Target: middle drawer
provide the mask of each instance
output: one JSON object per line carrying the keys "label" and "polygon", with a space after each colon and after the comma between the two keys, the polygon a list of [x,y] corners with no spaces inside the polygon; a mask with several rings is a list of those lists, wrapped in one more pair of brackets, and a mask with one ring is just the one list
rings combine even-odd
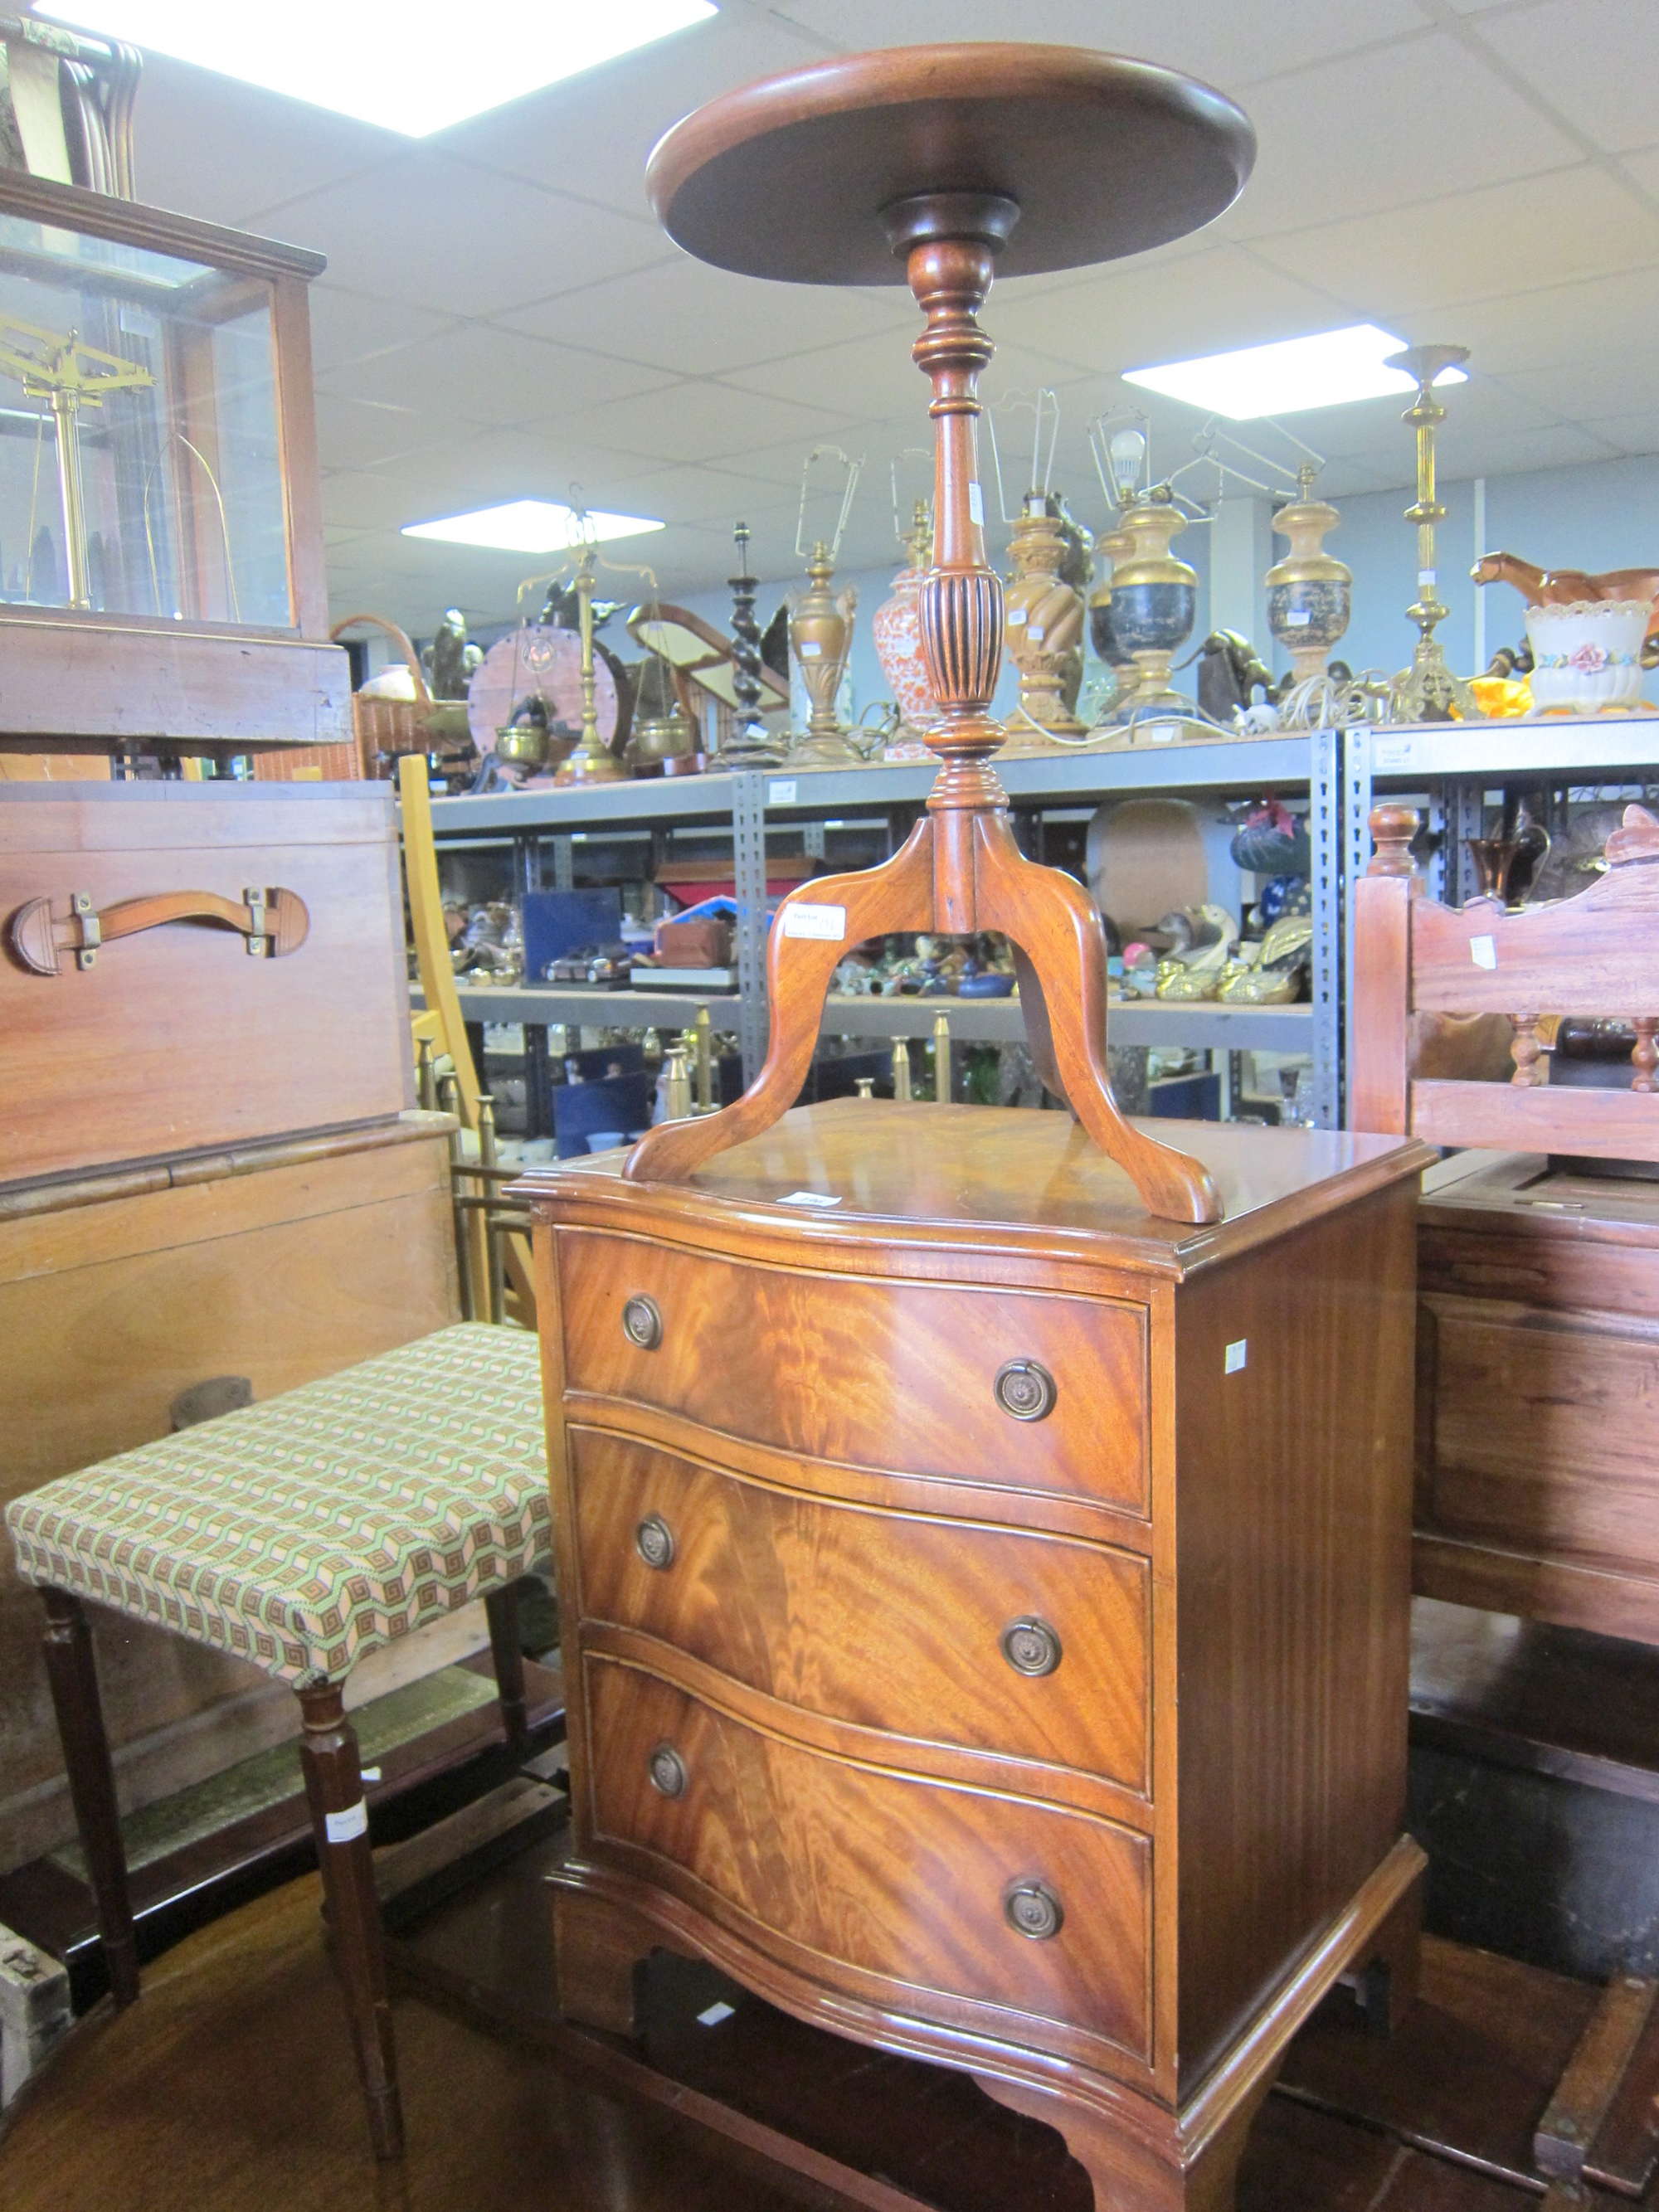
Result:
{"label": "middle drawer", "polygon": [[569,1431],[580,1614],[586,1620],[643,1630],[756,1690],[815,1713],[914,1739],[1074,1768],[1146,1794],[1150,1571],[1138,1555],[1056,1535],[860,1507],[773,1487],[626,1437],[574,1425]]}

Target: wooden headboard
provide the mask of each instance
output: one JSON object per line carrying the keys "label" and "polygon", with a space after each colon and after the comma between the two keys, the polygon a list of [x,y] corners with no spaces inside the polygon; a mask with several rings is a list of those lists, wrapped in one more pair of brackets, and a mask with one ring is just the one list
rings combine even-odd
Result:
{"label": "wooden headboard", "polygon": [[[1409,851],[1419,818],[1413,809],[1382,805],[1369,817],[1375,850],[1367,875],[1356,885],[1351,1126],[1359,1130],[1414,1134],[1443,1146],[1573,1153],[1616,1158],[1659,1158],[1659,818],[1633,804],[1606,846],[1607,871],[1589,889],[1569,899],[1511,912],[1491,896],[1454,910],[1425,896]],[[1538,1030],[1541,1017],[1554,1014],[1626,1020],[1637,1033],[1628,1088],[1589,1089],[1550,1085]],[[1481,1081],[1422,1073],[1425,1017],[1506,1016],[1512,1030],[1510,1079]]]}

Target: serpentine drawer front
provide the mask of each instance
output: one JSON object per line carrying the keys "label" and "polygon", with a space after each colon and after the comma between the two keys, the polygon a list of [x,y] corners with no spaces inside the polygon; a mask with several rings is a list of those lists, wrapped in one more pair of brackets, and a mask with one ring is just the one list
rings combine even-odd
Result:
{"label": "serpentine drawer front", "polygon": [[577,1537],[578,1609],[586,1620],[641,1629],[748,1686],[794,1706],[874,1729],[1100,1774],[1136,1792],[1146,1788],[1150,1569],[1144,1559],[1101,1545],[920,1515],[896,1515],[811,1498],[599,1431],[574,1427],[570,1434]]}
{"label": "serpentine drawer front", "polygon": [[1291,2036],[1340,1977],[1357,1976],[1373,2014],[1407,2002],[1423,1853],[1404,1833],[1416,1193],[1430,1148],[1381,1136],[1193,1124],[1182,1133],[1214,1176],[1225,1218],[1200,1229],[1155,1217],[1063,1114],[857,1099],[799,1109],[672,1185],[623,1174],[621,1156],[562,1164],[520,1186],[536,1221],[563,1657],[570,1692],[571,1844],[550,1878],[557,2000],[564,2015],[613,2033],[648,2032],[649,1984],[635,1967],[659,1948],[703,1959],[765,2000],[837,2034],[968,2070],[994,2095],[1062,2130],[1111,2212],[1231,2212],[1231,2170]]}
{"label": "serpentine drawer front", "polygon": [[1048,2021],[1144,2058],[1149,2034],[1148,1954],[1152,1851],[1146,1839],[1097,1819],[825,1756],[736,1719],[639,1668],[594,1658],[586,1668],[592,1724],[606,1757],[591,1778],[593,1834],[668,1863],[690,1897],[701,1891],[794,1943],[884,1981],[899,2010],[904,1985],[956,2001],[959,2015],[1025,2014],[1021,2032],[1041,2042]]}
{"label": "serpentine drawer front", "polygon": [[1145,1318],[1141,1308],[1098,1300],[879,1280],[780,1268],[690,1252],[674,1246],[579,1231],[561,1236],[560,1266],[567,1388],[659,1407],[712,1428],[818,1458],[920,1475],[1090,1498],[1138,1515],[1147,1503]]}

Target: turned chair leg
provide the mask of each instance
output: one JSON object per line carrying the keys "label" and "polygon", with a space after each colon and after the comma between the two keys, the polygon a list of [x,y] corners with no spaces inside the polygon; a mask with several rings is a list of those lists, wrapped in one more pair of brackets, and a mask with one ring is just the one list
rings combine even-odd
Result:
{"label": "turned chair leg", "polygon": [[82,1850],[85,1858],[110,1984],[117,2008],[132,2003],[139,1995],[139,1975],[125,1857],[89,1627],[80,1600],[64,1589],[43,1587],[41,1594],[47,1616],[45,1656]]}
{"label": "turned chair leg", "polygon": [[338,1683],[322,1683],[299,1691],[303,1722],[301,1756],[326,1899],[333,1947],[376,2157],[391,2160],[403,2154],[404,2134],[383,1942],[356,1732],[345,1714]]}
{"label": "turned chair leg", "polygon": [[525,1668],[520,1627],[520,1593],[523,1583],[515,1583],[489,1594],[485,1599],[493,1663],[506,1741],[514,1758],[522,1759],[528,1751],[530,1737]]}

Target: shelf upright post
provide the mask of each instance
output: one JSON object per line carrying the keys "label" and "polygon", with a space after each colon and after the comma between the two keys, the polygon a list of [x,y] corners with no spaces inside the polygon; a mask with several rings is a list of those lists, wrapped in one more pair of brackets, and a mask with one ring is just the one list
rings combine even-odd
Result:
{"label": "shelf upright post", "polygon": [[765,819],[765,787],[769,771],[750,769],[736,772],[732,777],[735,893],[739,911],[736,938],[738,994],[738,1037],[745,1087],[755,1080],[766,1054],[768,1030],[765,979],[767,935]]}
{"label": "shelf upright post", "polygon": [[1309,828],[1313,859],[1311,886],[1314,933],[1311,971],[1313,1106],[1318,1127],[1333,1129],[1340,1124],[1343,1004],[1346,982],[1340,884],[1342,732],[1334,727],[1320,727],[1310,734]]}

